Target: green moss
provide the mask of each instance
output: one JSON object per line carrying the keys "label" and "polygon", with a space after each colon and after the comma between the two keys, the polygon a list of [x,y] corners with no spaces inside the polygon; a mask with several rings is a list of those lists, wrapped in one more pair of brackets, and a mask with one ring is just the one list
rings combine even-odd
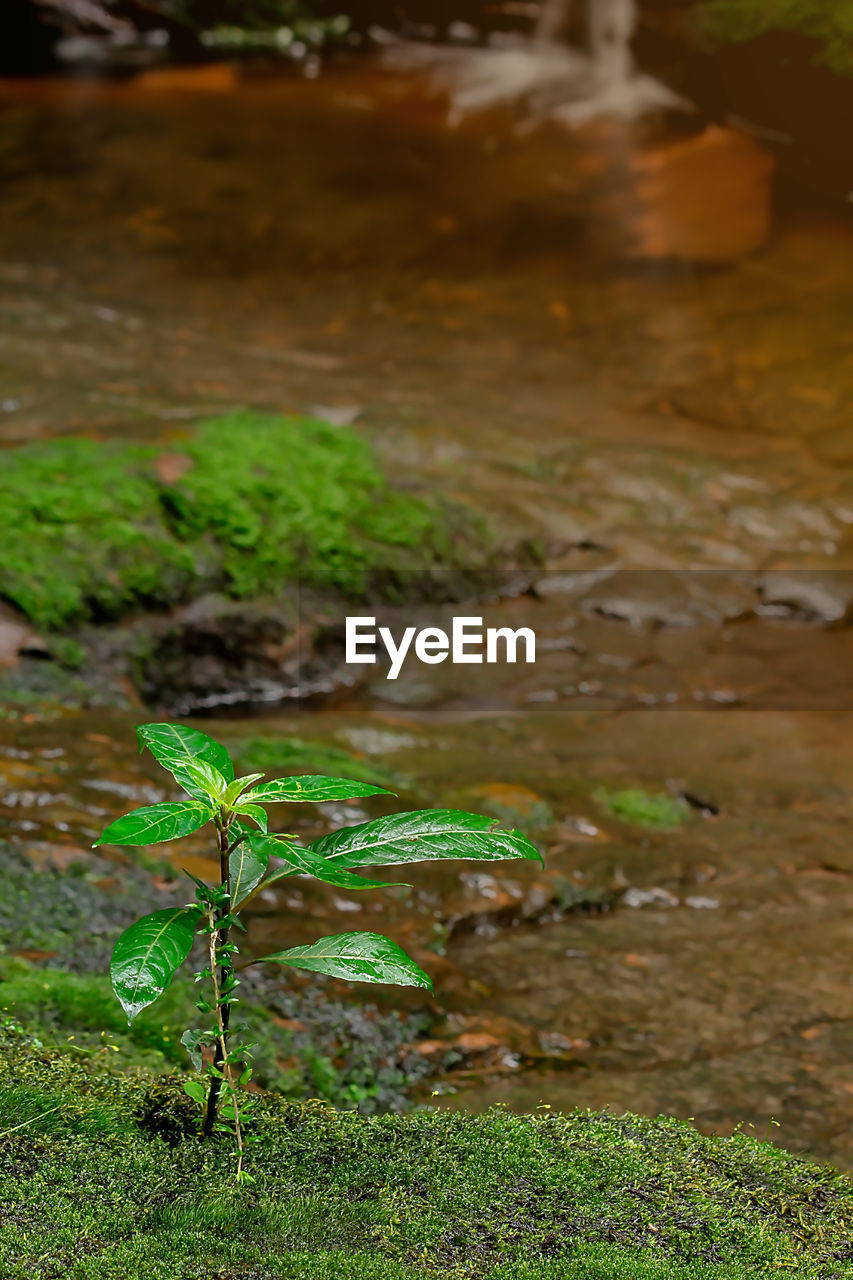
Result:
{"label": "green moss", "polygon": [[0,484],[0,520],[16,532],[0,565],[0,596],[20,608],[39,628],[52,629],[117,617],[132,609],[160,607],[213,588],[238,597],[273,593],[295,576],[356,594],[366,590],[373,572],[457,564],[459,543],[471,551],[479,536],[473,517],[450,518],[447,511],[416,496],[395,491],[379,471],[368,443],[356,434],[315,420],[240,413],[200,425],[195,435],[179,446],[188,468],[170,484],[159,478],[154,446],[80,439],[48,440],[6,452]]}
{"label": "green moss", "polygon": [[293,737],[277,737],[266,736],[252,738],[235,745],[233,753],[244,773],[257,771],[279,774],[318,773],[390,786],[399,785],[400,777],[384,770],[372,760],[356,756],[330,743],[314,740],[305,740]]}
{"label": "green moss", "polygon": [[28,446],[6,453],[0,481],[0,521],[17,532],[0,566],[0,593],[41,627],[59,626],[95,615],[116,615],[134,599],[160,605],[189,586],[197,572],[192,552],[172,537],[159,502],[154,481],[147,471],[153,459],[153,449],[127,444],[109,446],[88,440],[62,439]]}
{"label": "green moss", "polygon": [[[82,971],[103,971],[108,963],[115,936],[140,915],[173,901],[174,891],[153,889],[151,869],[133,865],[121,869],[94,854],[61,870],[48,866],[37,869],[22,849],[0,841],[0,878],[4,887],[0,899],[0,936],[22,950],[43,951],[53,962]],[[155,865],[158,877],[174,884],[175,870],[158,861]],[[81,931],[80,922],[86,920],[86,929]]]}
{"label": "green moss", "polygon": [[[408,1107],[408,1092],[434,1070],[432,1063],[408,1047],[427,1032],[426,1018],[416,1015],[404,1016],[329,1000],[319,982],[297,991],[269,986],[253,992],[241,1014],[247,1042],[254,1043],[255,1079],[264,1087],[287,1098],[323,1098],[342,1108],[355,1108],[367,1114]],[[0,1013],[15,1020],[42,1043],[67,1047],[79,1054],[114,1054],[122,1068],[142,1067],[156,1071],[188,1067],[188,1057],[179,1039],[183,1031],[199,1021],[193,1002],[197,994],[189,978],[177,978],[157,1003],[142,1012],[129,1027],[106,976],[36,968],[17,959],[7,964],[8,977],[0,983]]]}
{"label": "green moss", "polygon": [[[155,1005],[142,1012],[129,1027],[106,977],[112,948],[119,932],[140,915],[174,900],[174,889],[161,892],[151,888],[152,868],[161,880],[175,873],[158,863],[146,870],[141,867],[118,868],[93,857],[90,866],[80,863],[62,872],[45,867],[36,873],[30,860],[10,847],[0,844],[0,936],[14,940],[16,948],[45,952],[45,962],[38,967],[14,955],[3,957],[0,1008],[46,1044],[72,1044],[75,1053],[113,1055],[120,1064],[157,1070],[187,1066],[188,1058],[179,1038],[184,1029],[197,1023],[196,992],[190,976],[179,976]],[[330,998],[322,978],[289,986],[273,978],[247,971],[243,979],[247,997],[243,1015],[249,1041],[256,1043],[256,1077],[263,1086],[290,1098],[319,1097],[369,1113],[408,1107],[412,1089],[433,1073],[435,1064],[410,1047],[429,1030],[425,1015],[381,1011],[369,1004],[353,1005]]]}
{"label": "green moss", "polygon": [[[106,707],[128,709],[130,705],[127,689],[122,686],[118,677],[106,668],[89,669],[85,674],[78,674],[58,662],[23,657],[15,667],[0,669],[0,718],[16,719],[24,714],[41,718],[51,718],[70,708],[85,709]],[[68,641],[72,647],[69,651],[73,657],[78,647],[70,637],[53,636],[50,640]]]}
{"label": "green moss", "polygon": [[[482,1116],[432,1112],[368,1118],[315,1103],[295,1104],[261,1097],[248,1157],[255,1183],[240,1189],[233,1183],[233,1155],[226,1137],[202,1144],[184,1123],[179,1078],[117,1073],[108,1057],[86,1060],[33,1046],[8,1029],[2,1048],[6,1064],[0,1089],[0,1272],[11,1280],[68,1275],[73,1280],[212,1280],[223,1277],[389,1280],[616,1280],[735,1280],[783,1274],[799,1280],[837,1280],[852,1275],[853,1187],[847,1177],[742,1136],[711,1139],[674,1120],[582,1112],[517,1116],[499,1109]],[[159,1137],[151,1115],[180,1120]]]}
{"label": "green moss", "polygon": [[6,967],[7,978],[0,984],[0,1009],[44,1042],[70,1044],[81,1053],[103,1050],[118,1054],[124,1066],[147,1066],[162,1071],[169,1063],[187,1067],[187,1057],[179,1042],[181,1031],[194,1017],[189,991],[183,983],[168,990],[155,1009],[145,1009],[128,1029],[125,1016],[111,992],[108,979],[100,975],[71,973],[54,968],[41,970],[14,958]]}
{"label": "green moss", "polygon": [[594,793],[594,799],[608,813],[621,821],[652,828],[671,828],[683,822],[690,813],[685,802],[664,793],[649,793],[640,789],[616,790],[600,786]]}
{"label": "green moss", "polygon": [[700,37],[718,43],[743,42],[774,31],[790,32],[817,40],[822,46],[821,58],[836,71],[853,74],[853,0],[705,0],[697,6],[694,18],[694,28]]}

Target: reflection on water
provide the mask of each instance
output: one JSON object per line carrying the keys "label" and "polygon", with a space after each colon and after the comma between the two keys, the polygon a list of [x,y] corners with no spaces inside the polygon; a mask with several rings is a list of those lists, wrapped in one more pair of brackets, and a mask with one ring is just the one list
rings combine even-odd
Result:
{"label": "reflection on water", "polygon": [[426,68],[434,82],[448,91],[450,102],[448,118],[451,124],[499,105],[513,105],[521,110],[516,129],[527,134],[546,119],[574,127],[599,118],[633,120],[654,112],[690,109],[690,104],[655,79],[636,69],[631,47],[638,20],[637,0],[587,0],[585,22],[588,48],[582,51],[568,47],[562,39],[572,19],[572,0],[547,0],[531,37],[493,35],[483,48],[455,48],[444,45],[428,46],[390,39],[385,55],[386,64],[407,69]]}
{"label": "reflection on water", "polygon": [[[64,431],[174,439],[196,419],[235,405],[331,410],[370,434],[397,475],[416,473],[489,508],[508,537],[531,536],[553,570],[697,565],[746,569],[847,564],[853,518],[853,258],[850,229],[801,210],[770,229],[768,158],[734,131],[662,133],[659,123],[596,123],[572,132],[552,121],[520,134],[506,104],[447,128],[447,99],[417,74],[359,63],[312,82],[205,72],[204,83],[150,76],[136,85],[38,84],[0,87],[0,437],[7,445]],[[550,857],[544,874],[511,865],[477,878],[460,869],[420,869],[413,894],[352,901],[318,887],[263,905],[258,943],[360,919],[409,944],[437,974],[436,1039],[467,1037],[471,1077],[456,1101],[604,1105],[692,1115],[708,1127],[781,1119],[783,1142],[852,1163],[846,927],[850,905],[849,794],[853,747],[849,715],[817,712],[544,710],[534,702],[480,716],[470,687],[426,697],[411,687],[394,706],[368,691],[361,704],[218,727],[230,739],[287,733],[351,744],[400,777],[402,803],[525,804]],[[585,619],[577,633],[578,680],[655,695],[740,683],[748,695],[762,683],[792,708],[805,670],[827,706],[848,646],[844,609],[791,639],[753,617],[728,649],[721,617],[647,633],[610,614]],[[4,823],[35,856],[82,856],[103,821],[163,786],[131,747],[130,716],[70,716],[48,723],[8,723],[3,730]],[[660,832],[617,822],[594,799],[600,785],[666,791],[670,784],[721,811]],[[564,635],[566,605],[543,588],[538,605],[546,634]],[[538,670],[533,693],[549,690],[555,649]],[[304,830],[322,829],[330,815],[311,809]]]}

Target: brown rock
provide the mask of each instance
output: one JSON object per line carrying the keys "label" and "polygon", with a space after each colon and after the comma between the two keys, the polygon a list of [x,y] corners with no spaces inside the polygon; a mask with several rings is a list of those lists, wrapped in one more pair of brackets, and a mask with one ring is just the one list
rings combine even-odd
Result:
{"label": "brown rock", "polygon": [[432,1057],[447,1051],[450,1046],[448,1042],[443,1040],[425,1040],[420,1042],[415,1047],[417,1052],[426,1057]]}
{"label": "brown rock", "polygon": [[162,453],[154,461],[154,468],[158,477],[163,484],[170,485],[174,484],[194,465],[193,461],[188,455],[176,453]]}
{"label": "brown rock", "polygon": [[736,130],[712,125],[697,135],[638,153],[631,164],[637,179],[634,195],[642,211],[634,222],[635,256],[647,259],[678,259],[711,263],[730,262],[756,251],[765,243],[771,229],[772,207],[772,179],[775,167],[774,156],[751,137]]}
{"label": "brown rock", "polygon": [[145,90],[214,93],[232,92],[238,85],[238,77],[234,68],[226,63],[216,63],[199,67],[169,67],[149,69],[138,76],[135,82],[135,87]]}
{"label": "brown rock", "polygon": [[30,846],[26,851],[28,857],[38,868],[46,868],[50,867],[62,871],[77,863],[84,862],[91,857],[91,850],[74,845],[55,845],[45,846]]}
{"label": "brown rock", "polygon": [[484,1032],[468,1032],[458,1036],[453,1046],[468,1055],[478,1055],[501,1048],[501,1040],[494,1035]]}
{"label": "brown rock", "polygon": [[275,1014],[271,1014],[271,1021],[276,1025],[284,1029],[296,1032],[305,1032],[307,1028],[304,1023],[297,1019],[289,1019]]}
{"label": "brown rock", "polygon": [[28,653],[43,657],[49,657],[49,648],[43,639],[35,633],[26,620],[17,616],[10,610],[0,609],[0,666],[16,666],[21,655]]}

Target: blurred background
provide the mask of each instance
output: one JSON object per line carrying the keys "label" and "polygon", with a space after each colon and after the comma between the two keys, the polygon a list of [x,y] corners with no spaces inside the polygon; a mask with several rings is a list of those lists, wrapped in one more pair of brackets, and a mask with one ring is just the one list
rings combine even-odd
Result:
{"label": "blurred background", "polygon": [[[251,936],[258,947],[364,926],[392,934],[436,976],[435,999],[258,977],[258,1079],[268,1087],[369,1110],[408,1106],[438,1090],[439,1106],[590,1106],[692,1117],[709,1132],[748,1126],[809,1155],[853,1165],[853,1007],[849,971],[853,479],[853,3],[812,0],[352,0],[5,0],[0,17],[0,505],[6,531],[0,578],[0,855],[4,867],[2,1008],[25,1029],[162,1070],[187,1065],[177,1039],[192,996],[176,983],[168,1007],[125,1028],[103,973],[116,932],[138,914],[181,897],[180,867],[202,875],[215,865],[201,842],[188,857],[89,848],[102,825],[128,808],[169,798],[168,780],[134,752],[134,723],[188,718],[229,743],[243,771],[335,772],[395,787],[401,805],[470,807],[527,830],[546,852],[546,867],[418,868],[414,889],[353,896],[310,885],[260,898]],[[342,663],[342,620],[347,612],[379,613],[392,625],[481,613],[490,625],[534,626],[540,641],[535,668],[408,668],[397,683]],[[382,801],[305,807],[294,828],[310,835],[387,810]],[[82,916],[96,920],[94,939],[75,938]]]}

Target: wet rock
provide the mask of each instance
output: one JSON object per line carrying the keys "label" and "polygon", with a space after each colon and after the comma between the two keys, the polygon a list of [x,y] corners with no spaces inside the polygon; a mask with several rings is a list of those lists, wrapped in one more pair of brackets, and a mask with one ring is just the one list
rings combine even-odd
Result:
{"label": "wet rock", "polygon": [[549,852],[578,843],[603,842],[609,842],[610,836],[589,819],[582,815],[569,815],[552,830],[552,842],[549,847]]}
{"label": "wet rock", "polygon": [[551,572],[536,580],[532,587],[532,593],[537,597],[546,599],[553,596],[579,597],[586,594],[589,590],[612,577],[618,571],[612,569],[583,570],[564,572]]}
{"label": "wet rock", "polygon": [[236,89],[239,82],[237,71],[228,63],[214,63],[197,67],[173,67],[151,68],[138,76],[135,83],[137,88],[154,92],[229,93]]}
{"label": "wet rock", "polygon": [[27,622],[11,610],[0,607],[0,667],[14,667],[22,656],[50,658],[50,647],[30,626]]}
{"label": "wet rock", "polygon": [[513,1073],[526,1065],[537,1063],[567,1063],[575,1060],[590,1047],[590,1041],[582,1037],[571,1037],[552,1030],[540,1031],[514,1019],[503,1016],[451,1014],[447,1020],[444,1038],[420,1042],[418,1051],[434,1061],[443,1060],[447,1071],[484,1072],[491,1074]]}
{"label": "wet rock", "polygon": [[569,1037],[555,1031],[541,1031],[538,1036],[540,1050],[542,1058],[566,1062],[574,1059],[581,1053],[590,1048],[591,1042],[583,1037]]}
{"label": "wet rock", "polygon": [[491,782],[479,787],[468,789],[459,795],[460,807],[477,809],[495,817],[501,824],[519,827],[526,831],[539,830],[553,823],[555,814],[546,800],[531,789],[522,785],[499,782]]}
{"label": "wet rock", "polygon": [[718,624],[751,612],[755,602],[754,588],[749,575],[735,572],[713,571],[608,569],[596,571],[550,574],[538,580],[534,587],[535,595],[544,599],[564,597],[575,605],[582,614],[626,622],[638,631],[653,627],[689,627],[705,622]]}
{"label": "wet rock", "polygon": [[624,886],[620,883],[586,883],[583,873],[575,872],[569,877],[555,876],[549,905],[551,917],[560,917],[573,914],[598,914],[610,911],[618,902]]}
{"label": "wet rock", "polygon": [[454,1043],[456,1048],[461,1052],[469,1056],[482,1055],[501,1048],[501,1038],[487,1032],[468,1032],[459,1036]]}
{"label": "wet rock", "polygon": [[418,1042],[415,1047],[416,1051],[422,1056],[430,1059],[438,1057],[447,1053],[449,1048],[449,1042],[444,1040],[436,1039],[429,1039]]}
{"label": "wet rock", "polygon": [[448,937],[452,938],[458,934],[473,931],[490,931],[509,924],[524,917],[524,890],[518,883],[493,876],[487,873],[464,873],[459,876],[457,892],[449,896],[443,904],[443,914]]}
{"label": "wet rock", "polygon": [[355,685],[358,677],[345,667],[343,628],[301,625],[288,612],[233,604],[215,597],[197,602],[172,621],[158,628],[138,668],[138,689],[144,701],[178,715],[203,714],[229,707],[252,708],[297,700],[324,701]]}
{"label": "wet rock", "polygon": [[357,751],[366,755],[383,755],[428,745],[428,740],[417,737],[413,734],[378,728],[369,725],[349,727],[340,732],[339,736]]}
{"label": "wet rock", "polygon": [[658,886],[647,889],[641,889],[633,886],[626,890],[621,899],[622,905],[636,909],[648,907],[662,907],[667,909],[679,906],[679,899],[667,890]]}
{"label": "wet rock", "polygon": [[641,211],[633,220],[634,256],[643,259],[659,260],[676,259],[704,263],[729,263],[756,251],[766,242],[772,223],[772,179],[776,164],[773,154],[749,136],[734,129],[711,125],[699,134],[641,152],[631,163],[637,178],[635,192]]}
{"label": "wet rock", "polygon": [[776,611],[781,615],[824,625],[842,625],[850,621],[853,610],[853,572],[845,569],[831,571],[797,572],[774,571],[761,575],[757,587],[765,612]]}
{"label": "wet rock", "polygon": [[153,466],[161,482],[166,485],[174,485],[194,464],[192,458],[185,454],[167,452],[159,455],[154,460]]}
{"label": "wet rock", "polygon": [[654,627],[691,627],[703,622],[719,623],[752,611],[754,596],[747,579],[740,575],[721,573],[696,573],[688,571],[625,571],[597,585],[583,596],[582,607],[584,612],[627,622],[635,629]]}
{"label": "wet rock", "polygon": [[[626,887],[625,882],[598,878],[589,881],[580,870],[565,876],[554,865],[533,872],[528,864],[523,872],[524,882],[510,878],[504,873],[469,872],[461,874],[452,890],[441,893],[439,912],[448,940],[455,941],[472,934],[482,937],[492,937],[518,926],[554,921],[569,915],[599,914],[610,911],[621,899]],[[548,860],[569,848],[565,844],[548,844]]]}
{"label": "wet rock", "polygon": [[281,620],[245,609],[217,609],[215,602],[208,611],[198,604],[182,618],[167,626],[153,642],[149,656],[141,665],[139,683],[140,693],[147,702],[167,708],[172,714],[192,714],[230,705],[281,700],[287,687],[282,678],[286,661],[295,652],[297,643],[294,632]]}
{"label": "wet rock", "polygon": [[447,1045],[457,1056],[457,1068],[504,1072],[517,1070],[526,1061],[532,1061],[542,1056],[538,1035],[535,1031],[514,1019],[502,1016],[451,1014],[447,1020],[447,1029],[451,1034]]}
{"label": "wet rock", "polygon": [[335,426],[343,427],[352,425],[363,413],[363,406],[352,404],[315,404],[310,406],[310,412],[315,416]]}

